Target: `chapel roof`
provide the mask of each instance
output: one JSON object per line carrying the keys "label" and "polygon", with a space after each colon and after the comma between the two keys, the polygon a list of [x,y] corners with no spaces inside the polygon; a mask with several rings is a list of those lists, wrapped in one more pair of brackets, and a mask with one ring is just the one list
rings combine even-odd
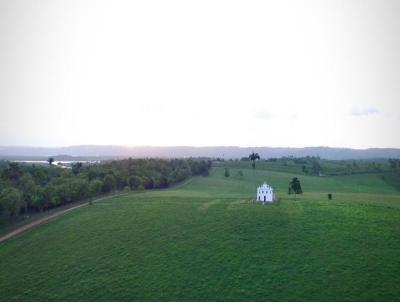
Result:
{"label": "chapel roof", "polygon": [[271,188],[265,181],[263,184],[264,185],[262,185],[258,188],[267,188],[265,189]]}

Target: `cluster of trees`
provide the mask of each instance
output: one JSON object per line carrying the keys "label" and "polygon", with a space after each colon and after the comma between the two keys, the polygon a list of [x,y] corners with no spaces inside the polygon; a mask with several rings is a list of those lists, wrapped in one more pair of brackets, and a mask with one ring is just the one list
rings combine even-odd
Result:
{"label": "cluster of trees", "polygon": [[289,163],[293,163],[295,165],[301,165],[301,170],[304,174],[309,175],[320,175],[323,171],[322,161],[321,161],[320,157],[314,156],[299,157],[287,156],[283,156],[285,157],[277,158],[270,158],[265,161],[268,162],[281,162],[283,166],[288,166]]}
{"label": "cluster of trees", "polygon": [[288,157],[274,158],[270,158],[264,161],[266,162],[293,168],[300,167],[302,172],[307,175],[314,175],[318,176],[323,174],[328,175],[345,175],[382,172],[389,171],[396,171],[400,170],[400,159],[396,159],[392,158],[387,160],[382,159],[368,160],[330,160],[322,159],[317,156],[310,156],[300,157],[286,156]]}
{"label": "cluster of trees", "polygon": [[306,175],[314,176],[331,175],[344,175],[391,172],[400,173],[400,159],[395,158],[383,159],[369,159],[347,160],[332,160],[322,159],[317,156],[306,156],[302,157],[286,156],[278,158],[259,159],[257,153],[253,153],[246,157],[241,158],[240,161],[247,162],[251,162],[252,167],[254,168],[257,160],[262,161],[264,169],[269,169],[279,171],[301,172]]}
{"label": "cluster of trees", "polygon": [[388,159],[388,162],[391,169],[395,169],[400,168],[400,159],[397,159],[392,158]]}
{"label": "cluster of trees", "polygon": [[211,167],[211,161],[199,159],[175,159],[171,160],[153,159],[125,159],[127,160],[111,161],[100,164],[88,165],[82,165],[82,163],[75,163],[70,170],[53,165],[49,162],[50,166],[20,164],[13,162],[0,162],[0,217],[4,218],[24,213],[41,211],[69,203],[88,199],[117,190],[137,190],[165,188],[173,184],[184,180],[193,175],[200,175],[207,176]]}
{"label": "cluster of trees", "polygon": [[320,158],[318,157],[305,157],[307,158],[303,158],[295,159],[293,163],[302,164],[302,171],[304,174],[315,175],[319,175],[322,173],[323,169],[320,163]]}

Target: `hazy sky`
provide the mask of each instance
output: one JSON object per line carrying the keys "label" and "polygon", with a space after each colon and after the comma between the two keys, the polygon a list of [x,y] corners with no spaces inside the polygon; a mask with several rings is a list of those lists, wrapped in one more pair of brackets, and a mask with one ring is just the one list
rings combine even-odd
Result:
{"label": "hazy sky", "polygon": [[217,1],[112,1],[0,0],[0,145],[59,146],[81,144],[169,145],[308,146],[369,147],[400,147],[400,1],[351,1]]}

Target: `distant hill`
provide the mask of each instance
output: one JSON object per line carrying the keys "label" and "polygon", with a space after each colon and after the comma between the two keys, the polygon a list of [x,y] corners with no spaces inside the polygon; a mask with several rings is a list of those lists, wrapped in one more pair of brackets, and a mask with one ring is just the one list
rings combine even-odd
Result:
{"label": "distant hill", "polygon": [[262,158],[269,158],[287,156],[301,157],[306,156],[318,156],[325,159],[361,159],[384,158],[400,158],[400,149],[388,148],[355,149],[347,148],[313,147],[297,148],[253,147],[220,146],[202,147],[179,146],[163,147],[135,146],[136,147],[122,146],[90,145],[84,145],[80,146],[73,146],[52,148],[38,147],[18,147],[6,146],[0,147],[0,159],[19,159],[46,158],[49,156],[56,156],[60,159],[72,157],[96,159],[104,159],[134,157],[159,157],[164,158],[187,157],[202,157],[239,158],[248,156],[253,151],[259,153]]}

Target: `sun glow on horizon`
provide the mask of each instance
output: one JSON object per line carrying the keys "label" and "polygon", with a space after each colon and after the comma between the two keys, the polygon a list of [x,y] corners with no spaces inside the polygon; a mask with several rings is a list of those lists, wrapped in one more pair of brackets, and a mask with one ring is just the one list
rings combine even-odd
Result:
{"label": "sun glow on horizon", "polygon": [[0,145],[64,146],[97,144],[106,145],[197,146],[255,146],[290,147],[321,146],[363,148],[374,147],[400,147],[400,139],[394,131],[400,127],[399,97],[400,59],[400,30],[398,14],[400,3],[387,1],[367,1],[369,5],[362,5],[355,1],[253,1],[246,3],[235,1],[204,1],[200,3],[184,1],[149,1],[143,2],[117,1],[38,1],[30,7],[27,0],[0,3],[0,33],[2,38],[0,56]]}

